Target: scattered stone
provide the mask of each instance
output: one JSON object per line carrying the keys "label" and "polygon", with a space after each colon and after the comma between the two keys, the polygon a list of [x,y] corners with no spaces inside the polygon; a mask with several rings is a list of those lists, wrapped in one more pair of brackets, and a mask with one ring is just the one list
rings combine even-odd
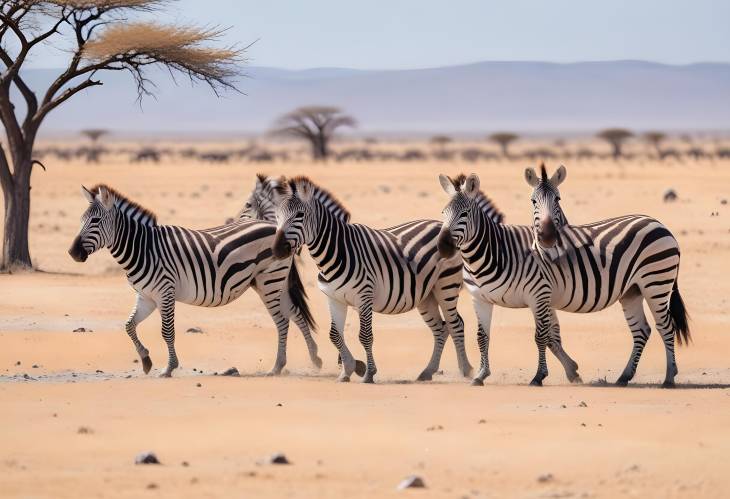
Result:
{"label": "scattered stone", "polygon": [[104,372],[103,370],[97,369],[94,371],[98,374],[103,374]]}
{"label": "scattered stone", "polygon": [[182,461],[181,465],[184,467],[189,467],[189,462],[185,461]]}
{"label": "scattered stone", "polygon": [[80,426],[77,431],[78,434],[93,434],[94,432],[90,427],[84,426]]}
{"label": "scattered stone", "polygon": [[546,473],[539,476],[538,475],[537,481],[540,483],[546,483],[550,482],[554,480],[554,476],[550,473]]}
{"label": "scattered stone", "polygon": [[424,480],[420,476],[412,475],[407,477],[402,481],[400,483],[397,488],[399,490],[403,490],[411,488],[426,488]]}
{"label": "scattered stone", "polygon": [[231,367],[222,373],[223,376],[229,376],[238,377],[241,375],[240,374],[236,367]]}
{"label": "scattered stone", "polygon": [[18,366],[22,365],[21,364],[21,361],[17,360],[15,365]]}
{"label": "scattered stone", "polygon": [[267,460],[268,464],[287,465],[291,464],[291,463],[286,456],[282,453],[275,453],[270,456]]}
{"label": "scattered stone", "polygon": [[282,403],[278,403],[277,402],[276,407],[283,407],[283,404]]}
{"label": "scattered stone", "polygon": [[133,361],[133,363],[139,363],[139,359],[136,359],[136,357]]}
{"label": "scattered stone", "polygon": [[568,407],[567,406],[566,404],[562,404],[561,407],[562,408],[564,409]]}
{"label": "scattered stone", "polygon": [[478,424],[485,424],[487,423],[486,419],[480,419],[478,422]]}
{"label": "scattered stone", "polygon": [[202,334],[203,332],[203,330],[199,327],[191,327],[186,330],[187,333],[196,334]]}
{"label": "scattered stone", "polygon": [[197,477],[192,477],[190,481],[191,484],[197,484],[199,480],[198,479]]}
{"label": "scattered stone", "polygon": [[202,384],[201,383],[197,383],[196,386],[197,387],[202,387]]}
{"label": "scattered stone", "polygon": [[140,464],[161,464],[156,455],[152,452],[145,452],[138,454],[135,458],[135,464],[139,465]]}
{"label": "scattered stone", "polygon": [[84,328],[85,327],[80,327],[75,329],[72,331],[76,333],[93,332],[93,330]]}
{"label": "scattered stone", "polygon": [[669,189],[664,193],[663,198],[664,202],[672,202],[677,200],[678,196],[675,190],[673,189]]}
{"label": "scattered stone", "polygon": [[581,401],[578,405],[580,407],[588,407],[585,401]]}
{"label": "scattered stone", "polygon": [[587,426],[586,423],[581,423],[582,428],[583,427],[586,427]]}
{"label": "scattered stone", "polygon": [[151,490],[158,489],[159,487],[157,484],[152,482],[147,485],[147,489]]}
{"label": "scattered stone", "polygon": [[727,199],[722,199],[720,202],[721,205],[727,205],[728,202]]}
{"label": "scattered stone", "polygon": [[130,374],[124,377],[127,379],[133,378],[132,377],[132,375]]}
{"label": "scattered stone", "polygon": [[36,364],[33,364],[32,367],[34,369],[36,369],[40,367]]}
{"label": "scattered stone", "polygon": [[57,418],[58,416],[58,414],[57,413],[53,413],[52,416],[52,417]]}
{"label": "scattered stone", "polygon": [[441,425],[436,425],[429,427],[425,430],[428,431],[439,431],[444,429],[445,428]]}

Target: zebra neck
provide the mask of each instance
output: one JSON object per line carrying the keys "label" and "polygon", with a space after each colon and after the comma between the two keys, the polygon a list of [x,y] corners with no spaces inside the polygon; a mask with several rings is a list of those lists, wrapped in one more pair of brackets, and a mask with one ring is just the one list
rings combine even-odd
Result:
{"label": "zebra neck", "polygon": [[344,259],[346,245],[345,243],[348,223],[342,220],[323,206],[318,205],[315,218],[317,222],[313,232],[315,235],[313,241],[307,243],[309,250],[311,256],[317,265],[320,271],[326,275],[331,266]]}
{"label": "zebra neck", "polygon": [[491,221],[481,209],[475,216],[473,236],[462,245],[462,256],[466,266],[473,272],[479,272],[486,267],[492,268],[497,264],[504,266],[506,254],[499,251],[502,245],[500,243],[503,237],[503,227]]}
{"label": "zebra neck", "polygon": [[130,276],[136,274],[143,269],[153,244],[154,226],[144,217],[138,217],[118,208],[115,220],[115,226],[113,242],[109,248],[112,255]]}

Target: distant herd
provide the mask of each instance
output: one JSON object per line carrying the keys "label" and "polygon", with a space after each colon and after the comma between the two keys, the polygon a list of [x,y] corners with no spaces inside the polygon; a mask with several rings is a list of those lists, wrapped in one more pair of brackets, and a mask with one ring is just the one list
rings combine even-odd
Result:
{"label": "distant herd", "polygon": [[[467,378],[474,372],[465,352],[464,323],[456,308],[464,284],[472,297],[478,322],[477,338],[481,362],[471,384],[482,385],[491,372],[488,355],[493,307],[530,308],[534,317],[538,364],[531,385],[541,385],[547,375],[546,348],[559,359],[570,382],[581,382],[577,364],[563,348],[556,310],[583,313],[595,312],[620,301],[634,343],[627,364],[615,384],[626,385],[633,377],[651,330],[643,309],[645,301],[666,349],[666,371],[663,387],[673,387],[676,370],[675,339],[681,344],[690,341],[687,315],[677,282],[681,254],[676,240],[664,224],[644,215],[628,215],[583,225],[570,225],[561,207],[559,188],[568,173],[563,165],[550,177],[543,164],[538,172],[528,167],[524,176],[532,191],[533,223],[528,226],[508,225],[492,201],[481,191],[478,175],[440,176],[440,185],[449,197],[441,220],[415,220],[382,230],[350,222],[350,212],[330,192],[306,177],[278,178],[258,175],[251,195],[235,221],[211,229],[197,230],[159,224],[154,214],[107,185],[82,190],[89,204],[68,254],[81,263],[98,250],[106,247],[126,272],[130,284],[137,293],[136,304],[124,327],[141,359],[145,374],[153,367],[149,353],[137,335],[136,327],[157,308],[162,318],[162,334],[168,349],[168,364],[160,376],[169,377],[177,366],[174,318],[176,302],[208,307],[229,304],[250,288],[257,292],[272,318],[278,333],[277,357],[270,374],[280,374],[286,363],[289,321],[294,321],[306,340],[312,364],[319,369],[322,364],[312,333],[315,326],[296,260],[305,245],[318,268],[318,286],[328,299],[331,323],[329,336],[338,351],[341,368],[338,381],[349,381],[354,372],[366,383],[373,383],[378,369],[373,353],[373,313],[398,314],[417,309],[433,336],[433,351],[417,380],[429,381],[438,370],[444,346],[450,336],[457,350],[460,372]],[[365,351],[365,362],[357,361],[345,342],[344,327],[349,306],[359,316],[359,339]]]}

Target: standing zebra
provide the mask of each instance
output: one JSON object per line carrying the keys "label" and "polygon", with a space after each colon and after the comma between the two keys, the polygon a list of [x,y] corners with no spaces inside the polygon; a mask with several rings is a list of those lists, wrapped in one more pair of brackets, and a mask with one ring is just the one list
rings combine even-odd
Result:
{"label": "standing zebra", "polygon": [[367,354],[367,366],[363,382],[372,383],[377,370],[373,355],[372,313],[377,312],[387,314],[398,314],[417,308],[434,335],[434,347],[430,361],[417,379],[430,380],[438,368],[442,351],[447,338],[450,333],[457,348],[460,371],[467,377],[471,371],[464,347],[463,322],[457,311],[457,302],[462,280],[460,259],[439,259],[436,243],[440,224],[435,221],[424,220],[409,222],[389,229],[379,230],[349,222],[349,213],[331,194],[304,177],[297,177],[277,186],[275,196],[279,225],[273,250],[275,257],[288,258],[303,245],[307,246],[320,271],[318,278],[319,286],[328,298],[332,321],[329,338],[339,350],[343,363],[339,381],[348,381],[356,364],[344,340],[343,330],[348,306],[354,307],[359,312],[360,326],[359,338]]}
{"label": "standing zebra", "polygon": [[550,296],[550,307],[568,311],[584,313],[599,311],[619,300],[633,338],[633,348],[628,363],[615,384],[624,386],[632,379],[651,330],[644,313],[643,302],[646,301],[665,346],[667,368],[663,387],[673,387],[677,370],[674,348],[675,336],[680,345],[689,341],[690,337],[687,314],[677,283],[680,260],[680,251],[677,241],[668,229],[657,220],[643,215],[628,215],[579,226],[569,225],[559,204],[560,198],[558,187],[566,177],[566,168],[561,166],[550,179],[543,163],[539,177],[533,169],[526,169],[525,179],[532,188],[534,247]]}
{"label": "standing zebra", "polygon": [[[137,293],[136,305],[124,327],[140,355],[145,373],[149,373],[152,363],[148,351],[137,338],[136,327],[158,307],[162,321],[162,335],[168,347],[168,365],[160,377],[169,377],[178,364],[174,346],[174,310],[176,301],[194,305],[210,307],[224,305],[240,297],[247,288],[253,287],[264,302],[277,327],[279,338],[276,362],[270,374],[279,374],[286,363],[286,336],[290,317],[297,308],[310,327],[314,327],[300,280],[291,278],[292,259],[274,259],[271,250],[276,230],[273,224],[251,220],[241,220],[219,227],[203,230],[193,230],[175,226],[158,225],[155,215],[108,186],[100,185],[89,190],[82,188],[89,205],[82,217],[81,228],[69,251],[75,261],[84,262],[91,254],[105,246],[125,270],[130,284]],[[317,366],[322,365],[314,350],[311,361]]]}
{"label": "standing zebra", "polygon": [[[570,382],[581,382],[577,363],[562,349],[558,318],[546,302],[549,297],[539,265],[532,251],[532,232],[529,226],[506,225],[494,220],[485,213],[482,207],[486,198],[479,188],[479,178],[475,175],[460,175],[453,179],[441,174],[440,183],[451,199],[443,211],[444,219],[438,242],[439,253],[445,258],[451,258],[459,250],[464,266],[464,282],[471,295],[479,323],[478,340],[481,355],[480,370],[471,384],[481,386],[490,372],[488,353],[493,305],[511,308],[530,308],[535,316],[536,330],[536,342],[542,345],[541,363],[544,363],[544,347],[546,343],[563,366]],[[540,385],[542,378],[539,371],[530,384]]]}

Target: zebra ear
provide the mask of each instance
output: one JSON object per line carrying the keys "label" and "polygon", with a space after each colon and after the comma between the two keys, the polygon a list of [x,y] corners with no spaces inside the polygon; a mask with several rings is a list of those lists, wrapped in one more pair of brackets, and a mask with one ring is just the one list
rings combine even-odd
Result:
{"label": "zebra ear", "polygon": [[550,179],[551,184],[556,187],[560,185],[567,177],[567,171],[564,165],[561,165],[552,176]]}
{"label": "zebra ear", "polygon": [[113,205],[113,197],[107,188],[102,186],[103,187],[99,187],[99,192],[98,190],[97,198],[102,205],[106,210],[110,210]]}
{"label": "zebra ear", "polygon": [[82,193],[89,203],[93,203],[95,196],[95,195],[84,186],[82,184]]}
{"label": "zebra ear", "polygon": [[479,190],[480,186],[480,182],[479,178],[476,174],[472,174],[466,178],[463,188],[464,193],[469,196],[473,196],[477,194]]}
{"label": "zebra ear", "polygon": [[526,168],[525,171],[525,179],[530,186],[534,188],[538,185],[539,181],[539,178],[533,168]]}
{"label": "zebra ear", "polygon": [[453,184],[452,180],[447,176],[443,174],[439,174],[439,180],[441,185],[444,191],[451,196],[452,196],[456,193],[456,189]]}

